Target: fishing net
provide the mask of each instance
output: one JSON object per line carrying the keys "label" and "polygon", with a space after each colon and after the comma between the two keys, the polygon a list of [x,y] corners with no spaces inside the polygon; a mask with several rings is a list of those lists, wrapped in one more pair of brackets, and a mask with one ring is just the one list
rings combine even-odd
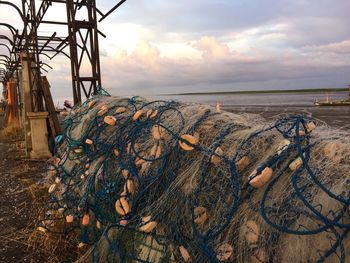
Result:
{"label": "fishing net", "polygon": [[45,217],[41,219],[40,228],[44,232],[61,233],[85,251],[79,262],[301,262],[349,262],[350,241],[347,235],[350,229],[350,173],[350,141],[348,132],[331,130],[318,121],[306,116],[281,116],[271,124],[257,115],[218,113],[212,107],[195,104],[183,104],[172,101],[147,101],[137,97],[129,99],[116,97],[97,96],[72,110],[64,122],[64,134],[56,138],[56,152],[48,180],[50,197],[46,207]]}

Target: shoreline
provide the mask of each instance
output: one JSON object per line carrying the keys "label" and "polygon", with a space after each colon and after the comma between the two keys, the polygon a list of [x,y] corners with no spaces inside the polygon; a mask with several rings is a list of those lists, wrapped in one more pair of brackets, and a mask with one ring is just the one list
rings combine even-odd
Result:
{"label": "shoreline", "polygon": [[306,89],[294,90],[290,89],[286,90],[263,90],[241,91],[229,91],[207,92],[194,92],[182,93],[164,94],[156,95],[159,96],[183,96],[196,95],[200,96],[211,95],[239,95],[246,94],[244,95],[251,94],[274,94],[295,93],[305,93],[326,92],[342,92],[350,90],[347,88],[326,88],[324,89]]}

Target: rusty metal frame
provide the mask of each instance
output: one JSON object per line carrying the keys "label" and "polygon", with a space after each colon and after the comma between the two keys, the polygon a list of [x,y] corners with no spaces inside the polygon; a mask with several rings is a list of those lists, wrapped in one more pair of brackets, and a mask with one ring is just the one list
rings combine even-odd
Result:
{"label": "rusty metal frame", "polygon": [[[96,93],[98,86],[101,86],[101,74],[98,35],[106,37],[103,33],[98,30],[97,21],[101,22],[125,2],[127,0],[121,0],[112,8],[107,13],[103,14],[96,6],[96,0],[43,0],[36,12],[35,0],[22,0],[22,4],[21,8],[11,2],[0,0],[0,5],[3,4],[9,5],[16,9],[23,22],[23,30],[20,36],[17,30],[7,24],[14,36],[14,40],[3,38],[9,41],[12,47],[11,52],[14,56],[11,68],[7,68],[6,78],[10,78],[21,67],[21,63],[18,54],[20,52],[26,52],[28,57],[33,54],[35,63],[34,67],[30,69],[32,73],[30,81],[32,89],[33,103],[36,111],[42,109],[41,100],[41,70],[46,71],[42,66],[50,66],[40,60],[40,55],[44,55],[51,60],[59,54],[62,54],[71,60],[72,83],[74,102],[76,105],[82,103],[82,94],[87,98]],[[66,21],[56,21],[44,20],[44,16],[53,3],[65,4],[67,12]],[[50,36],[38,36],[38,28],[40,24],[52,24],[68,27],[68,36],[64,37],[57,37],[55,32]],[[82,64],[88,61],[89,71],[85,76],[82,70]],[[76,14],[85,10],[85,19],[77,19]],[[64,51],[69,45],[70,50],[69,54]],[[97,16],[100,16],[99,21]]]}

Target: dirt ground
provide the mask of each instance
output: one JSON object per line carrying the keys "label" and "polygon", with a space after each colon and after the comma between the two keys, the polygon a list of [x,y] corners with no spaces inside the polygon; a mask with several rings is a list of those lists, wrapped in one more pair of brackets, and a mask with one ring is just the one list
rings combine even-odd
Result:
{"label": "dirt ground", "polygon": [[28,239],[29,235],[35,228],[35,220],[31,214],[32,208],[32,199],[29,190],[31,186],[43,178],[46,164],[44,161],[32,161],[25,158],[24,144],[20,137],[12,138],[5,138],[0,130],[0,263],[37,262],[46,262],[47,255],[39,248],[28,247]]}

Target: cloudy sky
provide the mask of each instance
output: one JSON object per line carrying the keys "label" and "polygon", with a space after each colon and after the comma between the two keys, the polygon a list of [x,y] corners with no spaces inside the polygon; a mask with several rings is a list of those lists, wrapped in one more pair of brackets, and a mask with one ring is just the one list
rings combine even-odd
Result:
{"label": "cloudy sky", "polygon": [[[108,36],[100,39],[100,49],[103,85],[110,93],[118,95],[137,95],[193,92],[243,90],[345,87],[350,81],[350,0],[345,0],[158,0],[129,0],[99,25],[100,30]],[[71,96],[70,69],[69,60],[62,56],[49,62],[55,68],[47,74],[55,96]],[[0,22],[5,20],[14,23],[19,23],[15,12],[0,5]],[[48,18],[65,19],[64,7],[55,6],[48,14]],[[106,11],[114,5],[114,1],[96,0],[100,9]],[[41,34],[56,31],[61,34],[66,34],[66,28],[42,27]],[[5,32],[1,27],[0,32]],[[5,50],[0,47],[0,52]]]}

